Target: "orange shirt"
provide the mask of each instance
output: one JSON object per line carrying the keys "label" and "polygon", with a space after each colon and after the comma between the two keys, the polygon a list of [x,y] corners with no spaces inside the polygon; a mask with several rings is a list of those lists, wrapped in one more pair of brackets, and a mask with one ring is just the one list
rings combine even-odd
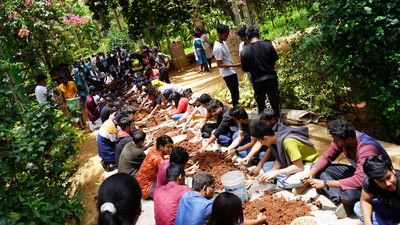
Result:
{"label": "orange shirt", "polygon": [[72,81],[68,81],[68,83],[66,87],[62,82],[59,86],[59,89],[65,99],[75,98],[74,97],[76,96],[77,92],[77,88],[74,82]]}
{"label": "orange shirt", "polygon": [[142,195],[143,199],[147,199],[149,196],[151,188],[156,181],[157,179],[157,175],[159,167],[163,161],[164,159],[161,152],[156,149],[156,146],[152,146],[145,158],[137,174],[136,178],[140,186],[142,191]]}

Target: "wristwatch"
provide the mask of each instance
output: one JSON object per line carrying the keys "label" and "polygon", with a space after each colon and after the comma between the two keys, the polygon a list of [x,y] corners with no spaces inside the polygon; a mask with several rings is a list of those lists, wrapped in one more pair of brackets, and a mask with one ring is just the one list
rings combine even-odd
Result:
{"label": "wristwatch", "polygon": [[324,180],[324,187],[328,189],[329,191],[328,181],[326,180]]}

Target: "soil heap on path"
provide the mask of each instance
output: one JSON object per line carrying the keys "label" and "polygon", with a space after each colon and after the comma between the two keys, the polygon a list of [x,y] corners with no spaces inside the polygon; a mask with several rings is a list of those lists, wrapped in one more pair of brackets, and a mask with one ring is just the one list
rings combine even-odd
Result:
{"label": "soil heap on path", "polygon": [[266,193],[265,195],[253,201],[247,202],[243,204],[245,218],[256,218],[259,213],[262,211],[267,218],[268,225],[288,225],[295,219],[299,217],[306,216],[311,216],[311,208],[307,204],[307,203],[300,199],[292,200],[286,200],[285,198],[276,196],[271,193]]}
{"label": "soil heap on path", "polygon": [[218,190],[222,190],[223,186],[221,182],[221,177],[226,173],[232,171],[239,170],[243,172],[244,173],[246,173],[246,170],[238,167],[233,164],[234,163],[229,160],[225,160],[225,156],[226,155],[221,152],[217,151],[206,151],[204,152],[198,153],[190,159],[194,162],[194,163],[199,162],[199,170],[211,173],[215,178],[216,184],[216,189]]}

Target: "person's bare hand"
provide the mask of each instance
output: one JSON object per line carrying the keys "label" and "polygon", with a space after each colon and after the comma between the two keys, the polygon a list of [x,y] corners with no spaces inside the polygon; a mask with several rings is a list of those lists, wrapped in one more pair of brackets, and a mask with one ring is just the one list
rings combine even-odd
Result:
{"label": "person's bare hand", "polygon": [[250,159],[246,157],[247,158],[238,159],[238,162],[242,163],[241,164],[245,165],[245,166],[249,164]]}
{"label": "person's bare hand", "polygon": [[317,179],[312,179],[310,182],[311,187],[315,188],[316,189],[321,189],[325,187],[324,182],[323,180]]}
{"label": "person's bare hand", "polygon": [[257,222],[260,224],[265,224],[267,218],[266,218],[265,214],[260,212],[257,216]]}
{"label": "person's bare hand", "polygon": [[302,181],[302,183],[306,184],[310,184],[311,180],[312,180],[312,176],[308,174],[307,174],[303,176],[302,176],[300,180]]}
{"label": "person's bare hand", "polygon": [[259,175],[261,168],[257,167],[254,168],[250,169],[249,170],[249,171],[251,175],[255,175],[255,176]]}
{"label": "person's bare hand", "polygon": [[278,177],[279,171],[277,170],[272,170],[274,171],[270,171],[264,174],[260,177],[260,182],[263,183],[268,183],[272,181],[273,181],[273,180],[277,175]]}
{"label": "person's bare hand", "polygon": [[228,149],[226,154],[225,159],[231,159],[235,154],[235,150],[233,149]]}

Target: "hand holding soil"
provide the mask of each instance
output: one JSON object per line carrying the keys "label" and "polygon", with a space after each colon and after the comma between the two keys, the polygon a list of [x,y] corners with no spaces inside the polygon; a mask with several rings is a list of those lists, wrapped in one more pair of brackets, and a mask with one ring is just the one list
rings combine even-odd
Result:
{"label": "hand holding soil", "polygon": [[279,171],[277,170],[272,170],[274,171],[270,171],[264,174],[260,177],[260,182],[263,183],[267,183],[272,182],[275,177],[279,175]]}
{"label": "hand holding soil", "polygon": [[324,182],[323,180],[316,179],[312,179],[310,182],[311,187],[315,188],[316,189],[321,189],[325,187]]}

